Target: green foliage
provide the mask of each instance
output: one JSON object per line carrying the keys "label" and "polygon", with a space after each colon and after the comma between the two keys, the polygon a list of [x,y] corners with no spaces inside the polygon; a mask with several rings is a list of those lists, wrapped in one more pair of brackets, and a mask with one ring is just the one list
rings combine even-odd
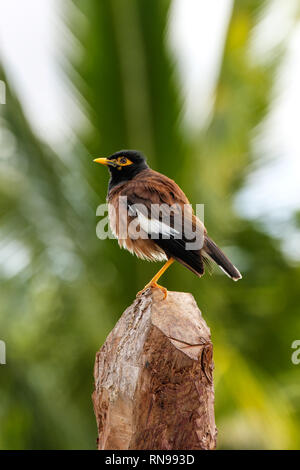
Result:
{"label": "green foliage", "polygon": [[[261,2],[254,0],[235,3],[228,31],[221,70],[215,93],[215,105],[210,126],[195,139],[185,135],[180,125],[182,98],[173,63],[165,42],[170,0],[133,0],[125,3],[117,0],[76,0],[73,5],[81,14],[69,7],[64,11],[65,21],[80,45],[81,53],[64,65],[70,84],[76,89],[90,125],[78,131],[73,147],[67,151],[53,150],[35,136],[12,89],[8,89],[7,104],[0,107],[2,154],[0,180],[1,241],[0,254],[7,258],[1,271],[0,339],[7,343],[7,365],[0,368],[0,449],[94,448],[97,434],[90,396],[93,390],[92,374],[94,355],[122,312],[158,267],[138,260],[125,251],[121,252],[114,240],[98,241],[95,233],[97,205],[105,200],[108,176],[106,172],[92,163],[93,157],[109,154],[121,148],[139,148],[145,152],[152,167],[175,179],[184,189],[192,202],[205,203],[205,222],[211,236],[228,251],[243,272],[245,278],[235,285],[219,272],[200,280],[180,265],[173,266],[165,275],[164,284],[173,290],[191,291],[211,328],[215,351],[216,416],[220,448],[299,448],[299,424],[300,396],[297,384],[297,367],[291,363],[291,345],[300,327],[297,302],[300,277],[300,266],[289,266],[277,243],[256,224],[241,219],[233,209],[234,198],[253,165],[252,136],[270,108],[270,93],[280,57],[265,65],[255,63],[248,51],[253,28],[257,22]],[[0,78],[8,82],[0,68]]]}

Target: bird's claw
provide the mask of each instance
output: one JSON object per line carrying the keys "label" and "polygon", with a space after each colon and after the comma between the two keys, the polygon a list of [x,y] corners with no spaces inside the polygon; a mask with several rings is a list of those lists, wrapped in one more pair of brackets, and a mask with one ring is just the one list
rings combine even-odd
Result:
{"label": "bird's claw", "polygon": [[147,284],[142,290],[138,292],[137,296],[139,296],[143,294],[148,288],[154,289],[157,288],[161,290],[163,292],[164,296],[163,300],[165,300],[167,298],[167,294],[168,292],[166,288],[160,285],[155,282],[153,282],[148,284]]}

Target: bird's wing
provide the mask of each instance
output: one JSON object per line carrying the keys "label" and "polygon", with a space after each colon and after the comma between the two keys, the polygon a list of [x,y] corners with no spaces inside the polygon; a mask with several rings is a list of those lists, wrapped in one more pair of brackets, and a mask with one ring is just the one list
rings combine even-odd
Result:
{"label": "bird's wing", "polygon": [[168,256],[174,258],[198,275],[202,275],[204,271],[203,261],[200,251],[203,247],[205,231],[204,225],[195,216],[187,198],[175,182],[164,176],[154,172],[152,178],[136,179],[126,184],[121,193],[122,197],[126,196],[126,203],[129,216],[139,222],[140,227],[147,237],[152,239]]}

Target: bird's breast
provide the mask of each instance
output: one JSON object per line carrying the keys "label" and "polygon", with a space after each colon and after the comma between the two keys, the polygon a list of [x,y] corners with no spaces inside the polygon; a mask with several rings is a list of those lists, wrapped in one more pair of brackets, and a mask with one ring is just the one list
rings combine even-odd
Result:
{"label": "bird's breast", "polygon": [[123,197],[120,191],[108,200],[108,206],[109,220],[111,231],[118,240],[119,246],[126,249],[131,253],[142,259],[145,259],[149,261],[163,261],[168,259],[165,253],[149,236],[142,228],[136,215],[131,214],[126,203],[126,198]]}

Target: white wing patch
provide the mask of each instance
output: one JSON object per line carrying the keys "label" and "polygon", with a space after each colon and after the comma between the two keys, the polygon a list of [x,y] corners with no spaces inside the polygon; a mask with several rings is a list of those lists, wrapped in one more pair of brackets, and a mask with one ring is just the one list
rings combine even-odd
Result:
{"label": "white wing patch", "polygon": [[160,234],[166,237],[180,235],[180,232],[175,229],[169,225],[156,219],[149,219],[143,214],[138,210],[136,208],[136,213],[141,227],[144,231],[150,235],[158,235]]}

